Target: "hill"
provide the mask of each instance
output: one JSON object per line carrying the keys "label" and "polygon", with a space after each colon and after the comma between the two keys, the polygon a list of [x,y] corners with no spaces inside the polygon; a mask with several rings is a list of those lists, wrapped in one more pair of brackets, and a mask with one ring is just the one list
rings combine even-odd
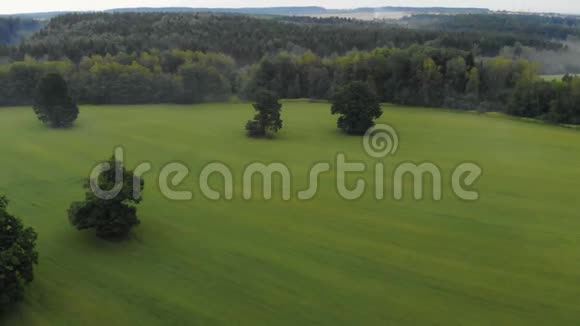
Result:
{"label": "hill", "polygon": [[482,55],[496,56],[504,46],[512,46],[519,42],[524,45],[541,49],[561,49],[563,45],[540,36],[516,35],[502,31],[483,32],[471,31],[448,31],[413,29],[398,25],[379,22],[367,22],[342,18],[278,17],[267,19],[242,15],[199,13],[100,13],[70,14],[53,18],[45,28],[13,51],[16,58],[21,60],[27,54],[36,57],[47,56],[52,59],[59,59],[65,56],[74,61],[80,60],[83,56],[141,52],[155,48],[161,50],[176,49],[219,52],[230,55],[242,63],[252,63],[267,55],[285,51],[298,53],[310,50],[321,56],[339,55],[355,49],[368,50],[384,46],[405,48],[415,44],[423,44],[443,48],[453,48],[471,51],[476,43]]}

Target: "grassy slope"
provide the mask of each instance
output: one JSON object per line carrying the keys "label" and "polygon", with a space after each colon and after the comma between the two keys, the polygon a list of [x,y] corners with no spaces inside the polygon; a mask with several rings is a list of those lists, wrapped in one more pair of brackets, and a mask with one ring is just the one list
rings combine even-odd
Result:
{"label": "grassy slope", "polygon": [[[202,199],[196,187],[194,202],[171,202],[161,198],[152,174],[148,175],[145,199],[139,212],[143,222],[129,242],[109,243],[96,240],[92,234],[75,232],[67,223],[66,210],[71,201],[82,199],[81,182],[95,162],[108,156],[116,144],[125,145],[130,168],[138,161],[151,160],[157,172],[162,163],[175,160],[186,162],[194,171],[182,188],[193,188],[201,165],[212,160],[223,160],[232,167],[239,185],[242,168],[251,161],[284,161],[292,167],[297,191],[306,184],[308,168],[316,161],[332,160],[338,150],[347,153],[349,159],[367,160],[357,138],[338,134],[327,104],[289,103],[284,108],[285,128],[276,140],[250,140],[243,136],[243,124],[253,114],[249,105],[228,105],[120,107],[83,107],[80,121],[74,130],[58,131],[42,128],[28,109],[0,109],[0,149],[0,191],[12,199],[10,209],[39,231],[40,264],[24,303],[2,321],[10,325],[83,325],[174,324],[305,325],[466,324],[479,325],[579,324],[580,320],[580,230],[578,186],[580,171],[580,132],[498,118],[420,109],[388,107],[381,120],[399,128],[401,140],[399,154],[386,160],[390,169],[396,162],[433,160],[447,173],[443,202],[386,199],[377,203],[371,196],[352,202],[337,199],[330,174],[323,177],[319,197],[309,202],[243,201],[238,190],[233,202],[212,202]],[[451,169],[464,160],[480,162],[485,172],[478,186],[483,198],[474,204],[454,199],[447,186]]]}

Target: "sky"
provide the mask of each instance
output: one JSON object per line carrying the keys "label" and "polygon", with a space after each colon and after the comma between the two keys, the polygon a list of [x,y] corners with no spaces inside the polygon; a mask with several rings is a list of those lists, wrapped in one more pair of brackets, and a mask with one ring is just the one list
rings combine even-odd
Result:
{"label": "sky", "polygon": [[233,8],[246,7],[306,6],[320,6],[328,8],[376,7],[385,6],[399,6],[422,7],[432,6],[449,7],[473,7],[488,8],[494,10],[503,10],[533,12],[552,12],[580,14],[580,2],[576,0],[488,0],[387,0],[380,1],[372,0],[359,0],[355,2],[351,0],[278,0],[274,1],[254,0],[239,1],[227,0],[112,0],[86,1],[72,0],[30,1],[22,0],[16,1],[0,0],[0,14],[6,14],[53,11],[76,11],[97,10],[132,7],[229,7]]}

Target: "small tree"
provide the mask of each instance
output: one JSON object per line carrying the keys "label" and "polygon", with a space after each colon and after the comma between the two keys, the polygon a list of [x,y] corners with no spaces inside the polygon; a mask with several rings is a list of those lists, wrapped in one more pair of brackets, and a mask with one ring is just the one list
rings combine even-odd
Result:
{"label": "small tree", "polygon": [[256,93],[256,103],[252,105],[257,112],[254,118],[254,120],[248,121],[246,125],[246,129],[249,136],[254,137],[262,137],[266,135],[268,131],[276,132],[283,127],[283,122],[281,119],[281,110],[282,106],[279,102],[279,100],[275,93],[265,90],[261,90]]}
{"label": "small tree", "polygon": [[13,303],[22,298],[25,284],[30,283],[33,279],[33,268],[38,260],[38,255],[35,249],[35,243],[38,236],[32,228],[25,228],[20,220],[6,211],[8,202],[4,196],[0,196],[0,311],[3,310]]}
{"label": "small tree", "polygon": [[43,77],[40,81],[36,89],[33,108],[39,120],[50,127],[57,128],[63,128],[70,127],[78,117],[79,109],[68,94],[68,87],[66,82],[59,74],[51,73]]}
{"label": "small tree", "polygon": [[341,88],[334,94],[333,103],[331,110],[331,114],[340,114],[337,124],[339,128],[343,129],[346,133],[356,135],[361,135],[374,125],[374,119],[379,118],[382,114],[382,110],[379,102],[376,96],[365,82],[352,82]]}
{"label": "small tree", "polygon": [[[125,170],[122,162],[116,161],[113,156],[108,162],[110,169],[102,172],[96,179],[89,179],[84,186],[87,191],[85,197],[85,201],[72,203],[68,211],[69,220],[78,230],[91,229],[95,229],[98,237],[109,239],[126,237],[132,228],[140,223],[137,217],[135,204],[142,202],[141,194],[144,187],[144,183],[142,179],[134,176],[132,171]],[[118,186],[118,193],[114,196],[106,197],[94,191],[95,187],[100,190],[107,191],[114,189]],[[116,175],[122,176],[122,183],[116,184]]]}

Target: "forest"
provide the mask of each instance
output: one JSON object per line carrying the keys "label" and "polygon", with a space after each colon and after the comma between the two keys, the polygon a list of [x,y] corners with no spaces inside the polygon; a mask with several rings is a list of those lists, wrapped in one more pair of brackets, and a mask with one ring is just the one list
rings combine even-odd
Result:
{"label": "forest", "polygon": [[499,32],[493,34],[467,31],[441,31],[425,29],[412,29],[400,25],[340,18],[321,18],[272,16],[254,17],[230,14],[197,13],[187,14],[147,13],[126,13],[118,14],[95,13],[91,14],[69,14],[53,18],[47,27],[14,49],[13,59],[22,59],[26,54],[39,58],[47,56],[51,61],[66,57],[77,63],[84,56],[139,52],[151,49],[168,50],[175,49],[223,53],[231,56],[243,64],[254,63],[266,55],[284,51],[310,50],[321,56],[340,55],[352,50],[370,50],[384,46],[405,48],[415,44],[454,48],[471,51],[476,44],[478,54],[494,56],[505,46],[513,46],[518,42],[523,45],[541,49],[560,49],[562,44],[537,36],[525,37]]}
{"label": "forest", "polygon": [[[113,14],[96,13],[92,14],[70,14],[56,17],[41,31],[20,44],[9,48],[11,62],[0,66],[0,105],[29,105],[38,80],[48,72],[58,72],[69,82],[72,97],[80,103],[104,104],[175,103],[196,103],[251,99],[259,89],[269,89],[283,98],[330,99],[337,88],[351,81],[362,81],[369,84],[381,101],[402,104],[484,111],[495,111],[561,123],[580,123],[579,84],[575,78],[568,77],[561,81],[545,82],[538,77],[538,65],[520,59],[517,53],[509,57],[495,56],[500,49],[508,46],[536,48],[557,48],[563,45],[540,35],[522,38],[515,33],[509,37],[497,30],[502,29],[501,16],[490,15],[488,28],[481,32],[469,31],[468,21],[458,18],[465,28],[444,32],[432,29],[411,29],[378,22],[366,22],[340,18],[276,17],[260,18],[237,15],[198,13],[193,14],[131,13]],[[568,26],[574,31],[575,22],[555,21],[554,26]],[[520,18],[516,19],[505,24],[516,24]],[[494,56],[483,56],[488,51]]]}
{"label": "forest", "polygon": [[576,36],[580,35],[580,23],[576,17],[569,16],[567,17],[550,15],[546,16],[540,15],[486,14],[433,15],[434,14],[419,14],[403,18],[404,22],[415,28],[427,28],[439,30],[454,31],[471,31],[499,33],[504,33],[508,32],[523,38],[528,37],[536,37],[540,38],[565,40],[569,36]]}

